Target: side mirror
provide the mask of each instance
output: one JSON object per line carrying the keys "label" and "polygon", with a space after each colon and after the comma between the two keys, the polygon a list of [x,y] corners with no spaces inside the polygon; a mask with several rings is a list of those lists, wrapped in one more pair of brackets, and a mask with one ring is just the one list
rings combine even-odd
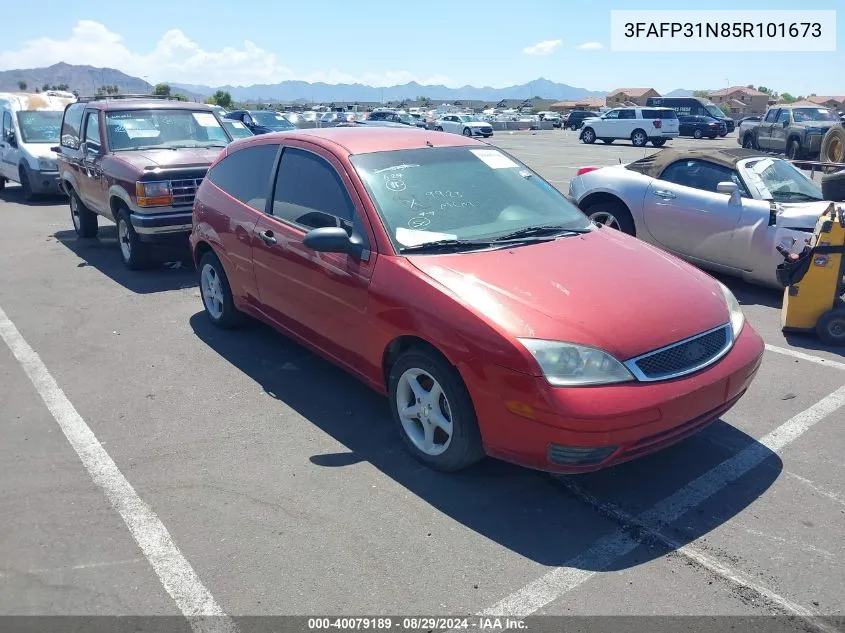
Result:
{"label": "side mirror", "polygon": [[59,146],[54,146],[50,148],[50,152],[61,153],[61,147]]}
{"label": "side mirror", "polygon": [[16,137],[14,130],[9,130],[6,136],[6,140],[11,147],[19,147],[17,142]]}
{"label": "side mirror", "polygon": [[788,121],[783,121],[782,125],[785,129],[786,128],[789,126],[789,121],[787,120]]}
{"label": "side mirror", "polygon": [[729,194],[731,204],[740,204],[741,198],[739,188],[737,184],[733,182],[726,181],[717,183],[717,192],[722,193]]}
{"label": "side mirror", "polygon": [[363,250],[363,243],[359,236],[354,235],[350,237],[347,233],[345,229],[338,227],[322,227],[313,229],[306,234],[303,240],[303,244],[307,247],[317,252],[324,252],[345,253],[356,257],[360,256]]}

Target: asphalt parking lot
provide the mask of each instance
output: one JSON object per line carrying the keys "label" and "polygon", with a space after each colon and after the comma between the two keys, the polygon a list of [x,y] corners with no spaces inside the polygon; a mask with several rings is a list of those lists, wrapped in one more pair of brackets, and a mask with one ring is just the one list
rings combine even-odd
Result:
{"label": "asphalt parking lot", "polygon": [[[407,457],[392,426],[386,401],[341,371],[261,324],[225,333],[207,324],[187,253],[163,251],[156,269],[140,273],[123,270],[111,224],[94,240],[76,239],[65,200],[23,203],[16,185],[0,193],[0,390],[0,614],[197,615],[472,615],[787,615],[786,630],[845,630],[845,356],[809,337],[785,337],[780,331],[780,293],[726,279],[767,344],[763,366],[749,392],[721,421],[667,451],[602,472],[574,477],[555,477],[488,460],[457,476],[434,473]],[[649,152],[626,143],[581,145],[573,131],[497,134],[493,142],[523,160],[564,191],[578,166],[631,160]],[[732,135],[715,141],[674,140],[674,146],[737,143]],[[613,284],[612,271],[601,271],[595,282]]]}

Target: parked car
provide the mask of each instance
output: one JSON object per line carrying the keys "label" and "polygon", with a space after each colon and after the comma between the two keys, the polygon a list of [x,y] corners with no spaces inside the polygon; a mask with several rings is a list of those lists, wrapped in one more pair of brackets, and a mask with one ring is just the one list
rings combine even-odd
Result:
{"label": "parked car", "polygon": [[232,139],[209,105],[151,98],[105,98],[83,99],[65,108],[61,126],[61,142],[58,148],[58,168],[62,187],[69,197],[72,222],[79,237],[95,237],[98,232],[98,214],[116,223],[122,261],[128,269],[140,269],[150,264],[151,243],[173,239],[184,240],[191,229],[191,211],[196,191],[212,161]]}
{"label": "parked car", "polygon": [[402,114],[391,111],[373,111],[375,112],[369,113],[366,120],[369,122],[381,121],[401,124],[416,127],[425,128],[426,126],[425,122],[420,119],[408,114]]}
{"label": "parked car", "polygon": [[730,117],[726,116],[724,112],[714,103],[708,99],[697,97],[649,97],[646,102],[646,106],[651,107],[669,107],[675,110],[678,116],[704,116],[713,118],[724,123],[725,127],[724,133],[720,132],[720,136],[725,136],[729,133],[734,131],[735,127],[735,121]]}
{"label": "parked car", "polygon": [[698,139],[706,137],[713,139],[719,136],[723,136],[727,133],[725,123],[712,117],[706,116],[685,116],[683,115],[678,117],[679,123],[679,136],[690,137]]}
{"label": "parked car", "polygon": [[611,109],[599,117],[585,119],[580,137],[583,142],[589,144],[594,143],[597,139],[609,144],[618,139],[630,140],[634,147],[643,147],[650,141],[654,147],[662,147],[667,140],[678,136],[679,124],[678,117],[672,108],[651,108],[627,107]]}
{"label": "parked car", "polygon": [[[266,322],[340,366],[388,398],[395,426],[411,454],[432,468],[451,472],[469,466],[486,454],[537,469],[562,472],[596,470],[663,449],[716,420],[744,394],[761,363],[763,344],[728,289],[705,273],[627,235],[595,225],[561,193],[520,161],[476,139],[442,135],[436,139],[410,129],[319,129],[254,137],[232,143],[212,166],[198,193],[191,239],[205,314],[215,326],[232,327],[246,314]],[[596,283],[596,271],[612,271],[613,284]]]}
{"label": "parked car", "polygon": [[538,114],[542,122],[543,121],[547,121],[551,123],[553,128],[561,128],[563,124],[563,120],[559,113],[551,111],[545,111]]}
{"label": "parked car", "polygon": [[742,147],[784,153],[793,160],[818,156],[824,136],[830,128],[840,123],[839,117],[834,110],[823,107],[779,105],[769,108],[761,121],[756,123],[752,122],[742,123],[736,140]]}
{"label": "parked car", "polygon": [[600,115],[600,113],[593,111],[586,111],[574,110],[565,115],[563,122],[563,127],[566,127],[573,131],[577,131],[583,125],[583,121],[588,118],[593,118]]}
{"label": "parked car", "polygon": [[435,130],[454,133],[469,137],[476,136],[482,136],[487,139],[493,135],[493,129],[491,124],[473,115],[459,114],[446,114],[435,122]]}
{"label": "parked car", "polygon": [[289,131],[297,128],[284,116],[278,112],[270,110],[235,110],[226,114],[224,118],[240,121],[254,134],[262,134],[281,131]]}
{"label": "parked car", "polygon": [[242,121],[225,117],[220,119],[220,122],[233,140],[254,136],[254,133]]}
{"label": "parked car", "polygon": [[776,268],[784,259],[774,250],[777,245],[795,239],[800,248],[811,234],[819,216],[826,207],[820,188],[789,162],[754,151],[738,148],[689,150],[667,149],[629,164],[603,168],[583,166],[569,184],[569,194],[594,222],[610,226],[686,259],[705,269],[740,277],[750,282],[781,288],[776,278]]}
{"label": "parked car", "polygon": [[24,199],[29,200],[36,194],[60,194],[58,171],[56,163],[56,153],[52,148],[59,142],[62,114],[66,105],[77,100],[73,95],[65,96],[48,91],[44,93],[0,93],[0,191],[4,188],[7,181],[20,183]]}

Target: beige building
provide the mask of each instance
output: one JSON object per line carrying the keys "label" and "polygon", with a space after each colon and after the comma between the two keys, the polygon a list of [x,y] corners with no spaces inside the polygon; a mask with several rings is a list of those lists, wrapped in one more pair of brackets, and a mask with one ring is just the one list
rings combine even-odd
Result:
{"label": "beige building", "polygon": [[619,88],[610,92],[606,98],[606,104],[609,108],[633,105],[645,106],[649,97],[661,97],[659,92],[652,88]]}
{"label": "beige building", "polygon": [[562,101],[553,103],[548,107],[552,111],[563,113],[569,112],[575,110],[597,110],[605,105],[605,98],[601,97],[593,97],[580,100]]}
{"label": "beige building", "polygon": [[845,95],[838,96],[811,96],[806,99],[815,104],[836,109],[840,109],[845,108]]}
{"label": "beige building", "polygon": [[735,86],[710,93],[706,96],[717,105],[727,104],[730,110],[730,115],[742,116],[763,114],[768,107],[770,95],[766,93],[750,88],[742,86]]}

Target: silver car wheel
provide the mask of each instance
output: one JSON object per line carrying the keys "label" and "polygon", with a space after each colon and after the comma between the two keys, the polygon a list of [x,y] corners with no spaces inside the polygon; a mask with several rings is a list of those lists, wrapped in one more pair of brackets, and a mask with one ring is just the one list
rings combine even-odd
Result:
{"label": "silver car wheel", "polygon": [[219,320],[223,314],[224,301],[221,281],[214,267],[207,263],[203,268],[201,276],[201,291],[204,304],[206,309],[214,320]]}
{"label": "silver car wheel", "polygon": [[621,229],[618,219],[612,214],[608,212],[599,211],[592,214],[589,217],[595,224],[619,230]]}
{"label": "silver car wheel", "polygon": [[74,228],[78,233],[81,232],[81,226],[80,211],[78,201],[75,193],[71,193],[70,198],[70,206],[72,218]]}
{"label": "silver car wheel", "polygon": [[118,223],[118,238],[121,251],[125,261],[130,261],[132,253],[131,239],[129,233],[129,228],[126,221],[121,219]]}
{"label": "silver car wheel", "polygon": [[425,454],[431,456],[441,455],[448,449],[451,442],[453,431],[452,417],[449,403],[441,386],[431,374],[419,368],[410,368],[401,375],[396,386],[396,404],[402,428],[415,447]]}
{"label": "silver car wheel", "polygon": [[632,144],[637,147],[640,147],[645,145],[647,141],[646,135],[642,132],[635,132],[632,137]]}

